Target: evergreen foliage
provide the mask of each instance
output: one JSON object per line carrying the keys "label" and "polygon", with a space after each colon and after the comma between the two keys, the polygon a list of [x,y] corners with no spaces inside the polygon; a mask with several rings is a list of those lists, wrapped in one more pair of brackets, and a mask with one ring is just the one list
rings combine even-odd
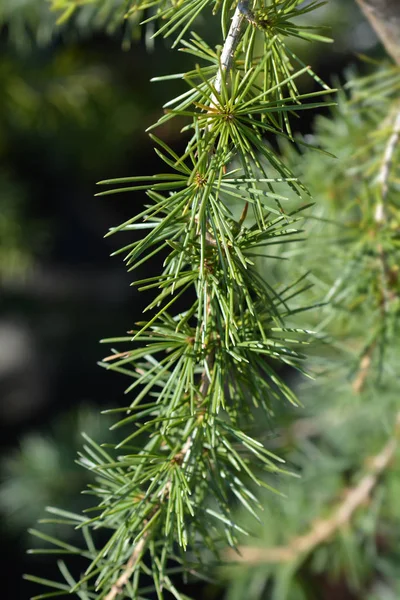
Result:
{"label": "evergreen foliage", "polygon": [[303,418],[282,419],[281,435],[268,446],[280,454],[302,474],[301,481],[282,481],[280,488],[287,500],[279,505],[265,501],[264,527],[255,546],[242,546],[243,569],[227,573],[233,578],[228,598],[263,598],[266,589],[272,589],[272,598],[312,598],[310,575],[323,575],[337,581],[346,578],[348,586],[356,596],[365,599],[396,598],[399,592],[398,511],[399,468],[393,462],[399,439],[398,379],[395,372],[399,360],[398,343],[398,229],[399,113],[398,104],[399,70],[396,65],[376,65],[374,73],[365,77],[349,76],[349,82],[337,97],[338,103],[329,116],[318,116],[312,143],[332,152],[336,158],[331,160],[307,150],[300,155],[287,146],[282,151],[292,169],[301,174],[318,202],[305,225],[306,240],[290,258],[301,264],[313,288],[308,293],[317,295],[326,305],[301,317],[303,326],[314,328],[320,340],[311,363],[317,379],[310,385],[300,386],[299,396],[305,406]]}
{"label": "evergreen foliage", "polygon": [[[133,281],[144,294],[152,294],[145,312],[150,316],[123,336],[103,341],[113,347],[101,366],[129,377],[127,406],[112,411],[120,420],[112,427],[123,432],[117,445],[102,445],[88,437],[78,462],[95,476],[88,490],[92,504],[83,516],[50,507],[51,523],[79,529],[83,545],[68,543],[38,530],[35,534],[53,547],[33,550],[57,555],[64,584],[27,576],[52,591],[40,593],[35,599],[73,594],[83,599],[188,597],[176,585],[175,575],[205,577],[224,560],[239,562],[241,568],[225,572],[233,580],[229,598],[310,598],[307,582],[310,571],[346,575],[350,586],[368,598],[395,598],[400,582],[395,572],[398,471],[388,469],[397,449],[398,427],[396,388],[398,288],[398,141],[400,129],[398,102],[399,67],[385,66],[367,78],[352,79],[329,117],[319,117],[313,139],[293,138],[292,123],[302,111],[332,104],[324,97],[332,91],[293,51],[286,40],[328,41],[300,19],[321,3],[283,0],[244,2],[198,0],[154,1],[115,5],[115,17],[136,15],[155,26],[155,34],[170,38],[197,61],[191,71],[157,78],[182,80],[186,88],[170,102],[150,133],[163,170],[158,175],[102,181],[103,194],[146,192],[148,203],[142,212],[108,233],[131,232],[133,241],[120,250],[130,272],[154,256],[162,257],[163,270],[160,276]],[[222,45],[214,49],[192,29],[200,12],[212,10],[221,19]],[[188,142],[181,157],[153,132],[155,128],[178,115]],[[60,557],[79,554],[89,561],[85,574],[75,574]],[[312,384],[301,383],[297,392],[282,375],[282,369],[317,378]],[[76,2],[52,2],[64,21],[76,10]],[[297,81],[307,74],[318,89],[307,94],[299,92]],[[384,539],[386,560],[378,559],[378,545]],[[99,14],[109,2],[89,2]],[[258,547],[247,541],[257,527]],[[257,425],[271,423],[267,436]],[[270,493],[275,488],[287,498]]]}
{"label": "evergreen foliage", "polygon": [[20,2],[2,2],[0,9],[0,25],[7,29],[9,40],[19,49],[25,51],[31,47],[33,43],[46,47],[56,37],[62,36],[71,39],[86,36],[91,32],[106,32],[110,35],[122,37],[124,46],[128,48],[133,38],[139,34],[138,26],[144,11],[125,11],[126,5],[125,0],[106,0],[102,2],[68,0],[62,1],[24,0]]}

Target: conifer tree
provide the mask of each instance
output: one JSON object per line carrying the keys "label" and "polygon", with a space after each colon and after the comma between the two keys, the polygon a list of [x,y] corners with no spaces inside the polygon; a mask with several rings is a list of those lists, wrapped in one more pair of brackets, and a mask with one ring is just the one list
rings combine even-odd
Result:
{"label": "conifer tree", "polygon": [[[97,14],[144,24],[193,57],[192,71],[158,77],[157,81],[182,80],[184,91],[166,104],[162,117],[148,130],[160,161],[160,173],[152,176],[103,180],[101,194],[147,194],[145,210],[107,233],[132,232],[132,242],[120,249],[130,273],[154,256],[160,257],[160,274],[133,282],[143,293],[153,294],[143,317],[126,335],[103,341],[111,347],[101,366],[129,377],[127,405],[111,412],[121,440],[112,448],[86,436],[79,463],[93,474],[88,512],[76,515],[59,508],[49,508],[51,522],[79,530],[82,542],[76,545],[46,534],[45,526],[34,533],[44,542],[43,552],[58,555],[62,582],[27,576],[42,587],[35,599],[71,595],[84,599],[187,598],[184,581],[223,574],[229,581],[228,598],[312,599],[316,572],[343,581],[360,599],[397,598],[400,591],[397,543],[399,474],[395,461],[400,432],[397,391],[399,285],[398,280],[398,143],[400,134],[398,45],[400,10],[391,0],[358,0],[395,61],[377,65],[367,77],[353,76],[332,102],[333,91],[292,51],[290,40],[329,41],[309,24],[310,15],[321,5],[318,1],[144,0],[124,2],[52,0],[61,24],[87,5]],[[187,146],[180,156],[157,135],[157,127],[178,116],[183,119]],[[295,135],[295,118],[320,107],[330,107],[330,116],[318,116],[311,141]],[[195,32],[199,15],[221,22],[221,44],[214,49]],[[64,555],[79,555],[87,559],[87,571],[76,574]],[[301,94],[297,83],[304,75],[313,79],[314,91]]]}

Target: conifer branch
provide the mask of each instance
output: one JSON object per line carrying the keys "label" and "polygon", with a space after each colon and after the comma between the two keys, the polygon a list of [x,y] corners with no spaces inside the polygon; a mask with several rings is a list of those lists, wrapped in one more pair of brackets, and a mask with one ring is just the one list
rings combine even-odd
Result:
{"label": "conifer branch", "polygon": [[365,504],[383,472],[389,467],[398,447],[400,435],[400,413],[397,414],[394,434],[379,453],[368,461],[369,465],[368,473],[363,477],[357,485],[347,491],[345,498],[328,518],[316,521],[308,533],[293,538],[287,545],[267,548],[244,546],[239,547],[239,556],[230,550],[227,555],[231,560],[252,565],[266,563],[282,563],[289,562],[309,553],[321,544],[326,542],[339,530],[348,525],[358,508]]}
{"label": "conifer branch", "polygon": [[[237,7],[233,17],[230,29],[223,46],[221,57],[221,64],[215,80],[215,88],[218,94],[221,92],[223,78],[226,77],[230,70],[235,50],[240,39],[243,16]],[[114,600],[121,593],[133,574],[146,546],[146,543],[152,532],[150,527],[136,545],[129,560],[123,569],[122,573],[105,598],[105,600]],[[213,354],[209,354],[206,359],[207,367],[202,373],[200,382],[199,391],[200,395],[204,398],[207,394],[210,385],[210,381],[208,373],[211,373],[214,361]],[[189,451],[192,444],[192,438],[190,435],[186,441],[180,452],[175,455],[175,461],[181,464]],[[165,502],[168,498],[170,491],[169,480],[160,495],[160,502]],[[215,246],[217,241],[206,231],[206,240],[208,244]],[[206,310],[208,317],[211,312],[211,299],[208,293]],[[125,353],[118,353],[118,357],[123,357]],[[112,360],[112,356],[105,359],[107,361]],[[199,224],[198,215],[195,220]]]}
{"label": "conifer branch", "polygon": [[[397,109],[394,116],[392,132],[386,145],[376,182],[379,189],[378,198],[374,213],[374,220],[378,228],[384,224],[387,218],[385,206],[389,189],[389,177],[395,151],[399,141],[400,133],[400,110]],[[370,371],[377,340],[374,340],[365,351],[361,359],[358,372],[352,384],[353,393],[360,394],[363,390]],[[384,319],[388,311],[390,300],[387,290],[387,285],[390,275],[385,254],[381,243],[378,243],[378,257],[380,265],[381,275],[382,298],[380,303],[381,307],[382,319]]]}
{"label": "conifer branch", "polygon": [[356,376],[352,384],[352,389],[355,394],[360,394],[363,390],[371,368],[373,353],[376,344],[374,343],[368,347],[361,360],[359,368]]}
{"label": "conifer branch", "polygon": [[[146,548],[146,545],[152,533],[152,528],[148,528],[144,533],[140,540],[136,544],[130,558],[122,570],[121,574],[117,580],[112,586],[109,593],[105,596],[104,600],[115,600],[119,594],[121,594],[134,572],[137,565],[140,561]],[[173,460],[177,463],[182,464],[192,445],[192,439],[190,435],[184,445],[181,451],[176,454]],[[170,490],[170,481],[167,482],[160,493],[160,503],[167,501]],[[153,511],[153,513],[157,511],[158,507],[157,505]],[[148,520],[143,524],[146,525]]]}
{"label": "conifer branch", "polygon": [[[240,40],[242,23],[244,19],[244,15],[241,6],[240,2],[234,13],[228,33],[222,49],[220,60],[220,67],[217,74],[214,85],[215,89],[219,94],[221,91],[223,77],[230,71],[235,51]],[[243,1],[242,4],[246,4]]]}
{"label": "conifer branch", "polygon": [[382,223],[385,219],[385,200],[386,200],[389,188],[388,183],[394,153],[399,142],[400,130],[400,110],[398,110],[395,115],[393,130],[386,147],[383,158],[380,170],[378,174],[377,183],[380,188],[380,197],[375,210],[375,222],[378,224]]}
{"label": "conifer branch", "polygon": [[374,29],[389,54],[394,59],[396,63],[400,65],[400,5],[398,0],[357,0],[362,10]]}
{"label": "conifer branch", "polygon": [[[215,556],[227,545],[237,545],[237,532],[244,531],[233,519],[230,499],[234,494],[252,515],[259,505],[248,484],[266,485],[259,472],[280,473],[282,460],[250,436],[242,424],[253,418],[249,398],[269,416],[272,403],[282,398],[296,405],[296,396],[271,366],[269,359],[295,367],[305,358],[300,345],[308,343],[309,333],[284,324],[299,309],[291,303],[303,290],[301,280],[277,286],[262,279],[252,259],[268,245],[297,240],[294,225],[303,206],[285,212],[280,201],[289,199],[276,192],[274,183],[287,185],[300,199],[307,190],[264,139],[270,132],[292,139],[289,117],[295,111],[326,105],[319,101],[301,104],[310,94],[299,94],[295,80],[305,72],[314,77],[326,93],[327,87],[285,46],[285,35],[313,39],[308,26],[298,26],[291,20],[313,10],[319,3],[297,7],[303,3],[286,0],[258,6],[265,22],[273,17],[269,31],[256,28],[247,1],[224,4],[223,45],[219,55],[194,33],[191,41],[182,40],[188,26],[207,3],[202,0],[185,0],[177,5],[160,6],[157,15],[162,21],[157,34],[167,36],[183,25],[175,40],[207,64],[179,76],[188,84],[189,90],[168,103],[158,125],[178,114],[192,118],[186,129],[194,132],[181,156],[156,136],[152,136],[161,161],[168,166],[168,173],[102,181],[101,185],[125,185],[99,194],[144,190],[150,200],[143,211],[109,232],[146,230],[145,234],[119,250],[132,271],[167,247],[162,274],[133,282],[142,290],[157,289],[157,293],[145,310],[155,312],[125,336],[102,341],[133,344],[129,351],[114,350],[102,362],[102,366],[132,378],[127,391],[136,394],[129,406],[115,409],[124,415],[113,427],[131,427],[129,432],[112,450],[125,449],[115,457],[89,438],[79,461],[97,475],[91,491],[98,499],[95,517],[83,522],[88,529],[106,528],[111,535],[101,550],[96,550],[89,534],[85,534],[85,558],[91,561],[83,579],[72,586],[72,592],[87,587],[107,600],[115,600],[117,596],[137,597],[148,573],[148,557],[158,597],[174,588],[167,574],[188,568],[187,549],[203,545]],[[194,287],[196,297],[186,310],[176,312],[176,300]],[[243,207],[241,218],[235,221],[231,200]],[[253,224],[244,224],[251,203]],[[243,51],[244,61],[235,62],[237,50]],[[234,14],[228,30],[227,17]],[[259,53],[259,40],[265,48]],[[57,546],[57,540],[44,539]]]}
{"label": "conifer branch", "polygon": [[[234,13],[228,33],[222,48],[219,68],[214,83],[214,87],[217,94],[221,93],[223,79],[228,77],[232,64],[234,54],[240,40],[242,25],[244,17],[241,6],[249,1],[246,0],[239,3]],[[202,397],[206,397],[210,382],[208,374],[204,369],[201,378],[200,388],[199,390]],[[205,235],[206,243],[212,246],[216,247],[217,243],[214,237],[206,230]],[[210,374],[212,370],[214,359],[213,355],[208,355],[206,360],[207,364],[207,369]],[[207,294],[207,303],[206,312],[209,317],[211,311],[211,299],[209,294]],[[210,102],[211,108],[217,100],[215,93],[213,93]],[[195,219],[199,225],[199,214]]]}
{"label": "conifer branch", "polygon": [[142,555],[145,548],[146,542],[150,534],[148,530],[138,542],[135,547],[130,558],[117,581],[112,586],[110,592],[106,595],[104,600],[114,600],[118,595],[122,593],[124,588],[127,584],[134,571],[137,564],[140,560]]}

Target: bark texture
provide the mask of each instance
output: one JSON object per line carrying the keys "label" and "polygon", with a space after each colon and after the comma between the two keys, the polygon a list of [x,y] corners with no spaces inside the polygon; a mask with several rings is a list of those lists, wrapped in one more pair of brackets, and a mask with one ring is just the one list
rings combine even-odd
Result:
{"label": "bark texture", "polygon": [[400,0],[356,0],[366,16],[391,57],[400,65]]}

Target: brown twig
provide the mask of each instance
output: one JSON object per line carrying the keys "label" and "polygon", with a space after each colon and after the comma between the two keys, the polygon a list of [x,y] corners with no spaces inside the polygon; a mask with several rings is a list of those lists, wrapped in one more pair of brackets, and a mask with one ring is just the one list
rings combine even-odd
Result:
{"label": "brown twig", "polygon": [[104,599],[105,600],[113,600],[120,594],[121,594],[124,588],[127,584],[134,571],[137,564],[140,560],[146,545],[146,541],[149,536],[150,532],[148,530],[138,542],[135,547],[130,558],[124,567],[121,575],[113,585],[110,591]]}
{"label": "brown twig", "polygon": [[385,203],[389,189],[389,181],[390,171],[393,159],[394,153],[399,142],[400,132],[400,110],[397,110],[394,119],[392,132],[385,149],[381,167],[378,174],[377,181],[380,188],[380,197],[375,210],[375,222],[378,224],[384,223],[386,217],[385,212]]}
{"label": "brown twig", "polygon": [[363,391],[369,374],[373,356],[374,349],[376,345],[376,339],[367,349],[361,359],[358,371],[354,380],[353,379],[352,388],[354,393],[359,394]]}
{"label": "brown twig", "polygon": [[130,351],[123,351],[125,352],[116,353],[103,358],[103,362],[109,362],[117,359],[129,357]]}
{"label": "brown twig", "polygon": [[228,559],[248,564],[277,563],[288,562],[307,554],[321,544],[329,540],[333,534],[348,524],[357,509],[367,501],[380,476],[389,465],[394,456],[397,449],[400,435],[400,412],[396,419],[396,425],[394,434],[379,453],[369,461],[368,472],[359,483],[348,491],[344,500],[339,504],[330,517],[326,519],[316,521],[308,533],[293,538],[287,545],[267,548],[244,546],[239,548],[240,555],[238,556],[230,549],[228,553]]}
{"label": "brown twig", "polygon": [[399,0],[356,0],[389,54],[399,66],[400,64],[400,4]]}
{"label": "brown twig", "polygon": [[[152,532],[151,527],[143,535],[134,548],[130,558],[126,564],[122,568],[122,572],[118,579],[112,586],[109,592],[105,597],[104,600],[114,600],[118,595],[122,593],[124,588],[127,584],[143,554],[146,548],[146,544]],[[192,445],[192,438],[189,436],[182,448],[175,456],[173,460],[182,464],[185,458],[188,454]],[[171,487],[171,482],[169,479],[163,487],[159,495],[158,506],[168,498]],[[158,508],[155,509],[155,513],[158,509]]]}

